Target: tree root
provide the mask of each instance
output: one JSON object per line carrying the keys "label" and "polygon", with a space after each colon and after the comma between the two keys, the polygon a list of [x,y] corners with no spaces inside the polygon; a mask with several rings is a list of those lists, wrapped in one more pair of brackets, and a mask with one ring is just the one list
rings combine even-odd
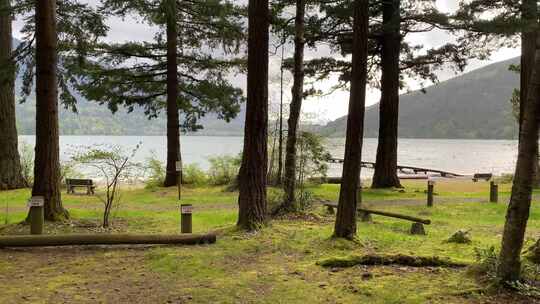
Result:
{"label": "tree root", "polygon": [[335,267],[339,268],[352,267],[358,265],[376,266],[397,265],[416,267],[443,267],[456,268],[467,267],[468,264],[452,261],[451,260],[438,257],[424,257],[418,256],[396,255],[367,255],[363,256],[353,256],[338,258],[330,258],[317,262],[317,265],[324,267]]}

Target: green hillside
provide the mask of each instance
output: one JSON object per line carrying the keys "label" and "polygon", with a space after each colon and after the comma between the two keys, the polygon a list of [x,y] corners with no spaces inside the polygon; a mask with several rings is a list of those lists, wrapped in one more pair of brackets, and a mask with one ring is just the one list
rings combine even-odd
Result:
{"label": "green hillside", "polygon": [[[487,66],[428,88],[426,93],[414,92],[401,96],[399,137],[408,138],[460,138],[483,139],[508,139],[517,137],[517,126],[511,113],[510,97],[514,88],[519,86],[519,76],[508,70],[509,65],[518,63],[518,58]],[[62,108],[60,115],[60,127],[62,135],[164,135],[166,131],[164,115],[149,121],[141,110],[129,113],[122,109],[115,115],[111,114],[106,105],[101,105],[81,99],[78,105],[78,114]],[[243,104],[242,110],[235,119],[228,123],[218,120],[216,116],[211,114],[200,119],[204,129],[196,133],[200,135],[243,135],[245,113]],[[29,135],[34,134],[35,126],[35,104],[32,97],[29,102],[17,106],[18,129],[20,134]],[[345,136],[346,116],[317,129],[322,135],[334,137]],[[376,137],[378,130],[378,105],[373,105],[366,110],[366,137]]]}
{"label": "green hillside", "polygon": [[[512,108],[509,101],[514,88],[519,87],[519,78],[517,74],[508,70],[510,64],[519,64],[519,58],[496,63],[449,80],[428,88],[425,94],[419,91],[400,96],[400,113],[399,136],[403,138],[459,138],[482,139],[509,139],[517,137],[517,125],[512,115]],[[366,109],[365,130],[365,137],[376,137],[378,133],[379,116],[377,104]],[[346,121],[346,116],[327,124],[320,132],[327,136],[339,137],[345,135]]]}

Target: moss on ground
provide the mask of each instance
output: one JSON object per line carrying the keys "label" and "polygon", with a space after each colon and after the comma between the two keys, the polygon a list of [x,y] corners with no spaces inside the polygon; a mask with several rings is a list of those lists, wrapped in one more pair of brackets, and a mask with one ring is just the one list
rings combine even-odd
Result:
{"label": "moss on ground", "polygon": [[[364,202],[372,208],[432,219],[432,225],[425,225],[427,236],[409,235],[410,222],[373,215],[373,223],[359,223],[358,241],[350,242],[331,238],[335,216],[327,214],[323,206],[314,206],[311,217],[276,220],[258,233],[244,233],[235,229],[237,193],[224,191],[219,187],[184,188],[182,203],[194,204],[194,232],[219,231],[216,245],[185,247],[158,246],[82,247],[0,250],[0,283],[3,287],[0,303],[51,302],[209,303],[471,303],[518,303],[523,299],[511,297],[511,302],[497,302],[508,297],[494,297],[475,292],[465,293],[461,291],[484,289],[483,285],[466,270],[435,267],[411,267],[400,265],[374,266],[358,265],[350,268],[320,267],[317,262],[331,257],[378,255],[436,256],[466,263],[475,263],[475,248],[497,247],[500,243],[506,208],[505,204],[488,204],[488,183],[438,182],[435,207],[425,207],[424,182],[406,181],[404,190],[364,190]],[[153,233],[174,233],[179,231],[179,212],[175,189],[152,188],[124,190],[122,206],[114,213],[113,229],[105,230],[99,228],[102,204],[95,197],[63,195],[64,204],[73,217],[73,222],[66,224],[47,224],[46,233],[69,233],[76,232],[99,233],[124,232]],[[9,222],[0,227],[0,234],[22,234],[28,232],[28,226],[17,225],[26,215],[25,202],[29,196],[29,190],[0,192],[0,223]],[[330,200],[337,199],[339,185],[322,185],[309,188],[317,197]],[[540,208],[536,201],[532,208],[527,235],[534,238],[540,231]],[[470,230],[474,237],[471,244],[457,244],[444,242],[458,229]],[[501,185],[503,198],[510,185]],[[5,212],[6,202],[10,212]]]}

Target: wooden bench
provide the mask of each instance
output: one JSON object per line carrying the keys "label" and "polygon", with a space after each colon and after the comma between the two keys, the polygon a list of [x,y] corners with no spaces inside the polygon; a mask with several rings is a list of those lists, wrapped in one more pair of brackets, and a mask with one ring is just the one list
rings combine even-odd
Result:
{"label": "wooden bench", "polygon": [[492,179],[493,175],[492,173],[475,173],[473,177],[473,182],[477,182],[479,180],[483,180],[488,181]]}
{"label": "wooden bench", "polygon": [[78,187],[83,187],[87,189],[86,195],[92,195],[94,194],[95,186],[92,179],[66,179],[67,193],[70,194],[75,194],[75,188]]}
{"label": "wooden bench", "polygon": [[[371,215],[371,214],[383,216],[405,220],[413,222],[410,231],[411,234],[425,234],[425,231],[423,225],[430,225],[431,221],[428,219],[424,219],[416,217],[405,215],[388,212],[382,211],[373,210],[364,208],[357,208],[357,212],[361,213],[364,218],[364,215]],[[329,202],[322,204],[327,207],[330,212],[334,213],[334,209],[338,207],[337,203]]]}

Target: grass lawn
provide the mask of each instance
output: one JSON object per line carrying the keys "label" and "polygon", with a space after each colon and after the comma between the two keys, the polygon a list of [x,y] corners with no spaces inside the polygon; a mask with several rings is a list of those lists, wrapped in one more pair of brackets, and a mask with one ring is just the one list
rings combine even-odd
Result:
{"label": "grass lawn", "polygon": [[[309,214],[291,218],[275,220],[266,228],[256,233],[244,233],[235,230],[237,193],[225,192],[219,187],[184,188],[182,203],[192,203],[195,208],[193,219],[195,233],[218,232],[218,242],[213,245],[186,247],[156,246],[98,246],[20,249],[0,249],[0,303],[271,303],[533,303],[534,299],[502,293],[463,292],[486,287],[466,269],[392,266],[363,266],[329,269],[318,266],[317,262],[325,258],[369,254],[399,254],[446,257],[458,262],[475,263],[475,248],[499,247],[510,185],[500,184],[500,204],[487,203],[489,184],[484,182],[442,181],[437,183],[434,208],[425,207],[425,181],[406,181],[404,190],[363,190],[363,202],[371,208],[432,219],[432,225],[426,226],[427,236],[409,235],[410,222],[373,215],[374,223],[359,223],[358,243],[331,239],[334,219],[322,206],[315,205]],[[151,233],[177,233],[179,229],[179,212],[176,189],[132,189],[122,192],[122,204],[114,213],[113,227],[107,231],[99,228],[102,204],[95,196],[63,195],[64,204],[74,220],[66,224],[47,224],[46,233],[103,233],[126,232]],[[26,216],[25,203],[30,194],[28,190],[0,192],[0,234],[26,234],[30,227],[19,224]],[[540,208],[535,195],[527,232],[528,244],[540,233]],[[444,242],[452,233],[462,228],[471,230],[473,243],[468,245],[451,244]],[[322,185],[310,188],[317,198],[336,201],[339,185]]]}

